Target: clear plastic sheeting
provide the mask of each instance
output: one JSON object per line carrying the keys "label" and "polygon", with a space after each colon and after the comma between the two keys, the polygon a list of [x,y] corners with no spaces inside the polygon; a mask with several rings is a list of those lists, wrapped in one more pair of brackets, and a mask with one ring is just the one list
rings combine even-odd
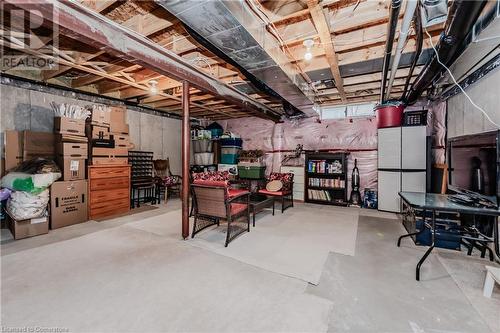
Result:
{"label": "clear plastic sheeting", "polygon": [[292,154],[298,144],[302,144],[305,150],[344,151],[350,152],[349,159],[349,178],[354,164],[354,158],[358,158],[362,190],[366,187],[377,188],[377,131],[375,119],[371,118],[361,118],[320,121],[316,118],[309,118],[284,122],[276,124],[272,122],[255,118],[244,118],[228,120],[221,123],[225,129],[238,134],[243,138],[243,149],[260,149],[266,151],[265,161],[267,175],[272,171],[278,172],[281,166],[281,162],[286,155]]}
{"label": "clear plastic sheeting", "polygon": [[287,122],[276,125],[281,128],[281,145],[278,150],[294,150],[297,144],[303,144],[305,150],[360,150],[377,149],[377,132],[376,123],[373,117],[369,118],[365,118],[334,120],[325,120],[320,122],[316,119],[312,118],[303,119],[296,122]]}
{"label": "clear plastic sheeting", "polygon": [[[350,153],[348,160],[349,194],[351,173],[354,166],[354,159],[358,159],[358,166],[360,173],[360,189],[362,194],[365,188],[377,189],[377,127],[375,117],[335,119],[321,121],[316,117],[297,120],[287,120],[282,123],[274,123],[270,121],[252,117],[227,120],[219,122],[226,130],[240,135],[243,140],[243,149],[260,149],[266,152],[265,161],[267,175],[272,171],[279,171],[285,155],[292,154],[298,144],[302,144],[304,150],[337,151],[346,151]],[[432,102],[422,101],[404,110],[407,111],[428,109],[427,134],[432,136],[432,147],[433,163],[445,163],[446,106],[445,102]]]}
{"label": "clear plastic sheeting", "polygon": [[440,102],[434,102],[420,101],[409,107],[404,111],[423,110],[421,109],[428,110],[427,119],[427,135],[432,137],[432,164],[439,164],[446,163],[445,150],[446,152],[446,103],[442,101]]}

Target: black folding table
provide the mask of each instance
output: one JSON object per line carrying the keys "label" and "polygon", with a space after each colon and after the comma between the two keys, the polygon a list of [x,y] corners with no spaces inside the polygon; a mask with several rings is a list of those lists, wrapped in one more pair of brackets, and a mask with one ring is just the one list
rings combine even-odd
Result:
{"label": "black folding table", "polygon": [[[431,244],[429,248],[425,253],[416,266],[416,280],[420,281],[420,269],[422,265],[435,246],[436,226],[436,212],[450,212],[477,215],[500,216],[500,208],[481,208],[459,204],[450,200],[450,195],[430,193],[404,192],[398,192],[403,201],[413,209],[418,209],[423,211],[423,217],[424,226],[430,227],[431,233]],[[481,239],[463,235],[462,238],[472,240],[477,240],[493,242],[496,255],[500,257],[499,241],[498,236],[498,219],[494,218],[493,236],[491,237],[481,234]],[[418,234],[426,228],[424,227],[420,231],[403,235],[399,237],[397,245],[399,248],[402,238],[413,236]],[[426,212],[432,212],[430,225],[426,221]],[[496,201],[496,198],[492,197],[491,199]]]}

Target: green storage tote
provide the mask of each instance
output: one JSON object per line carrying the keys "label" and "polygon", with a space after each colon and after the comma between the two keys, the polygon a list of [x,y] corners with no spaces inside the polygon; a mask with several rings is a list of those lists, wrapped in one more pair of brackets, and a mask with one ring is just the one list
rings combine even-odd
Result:
{"label": "green storage tote", "polygon": [[240,166],[239,164],[238,169],[238,174],[240,178],[251,179],[261,179],[265,178],[265,173],[266,167],[264,166]]}

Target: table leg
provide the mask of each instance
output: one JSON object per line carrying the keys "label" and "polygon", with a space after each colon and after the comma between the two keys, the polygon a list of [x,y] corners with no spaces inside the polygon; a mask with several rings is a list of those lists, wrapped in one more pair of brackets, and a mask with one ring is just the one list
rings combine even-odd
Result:
{"label": "table leg", "polygon": [[253,227],[255,227],[255,222],[256,212],[255,208],[252,209],[253,215]]}
{"label": "table leg", "polygon": [[500,250],[498,230],[498,218],[497,216],[494,220],[493,232],[494,248],[495,252],[497,256],[497,259],[500,258]]}
{"label": "table leg", "polygon": [[426,210],[423,210],[423,225],[424,225],[422,229],[421,230],[417,232],[411,233],[406,234],[399,237],[397,243],[397,247],[400,247],[401,241],[404,238],[417,235],[421,233],[425,230],[425,222]]}
{"label": "table leg", "polygon": [[[432,229],[431,234],[431,245],[424,255],[420,260],[417,265],[416,270],[416,280],[420,282],[420,269],[422,265],[426,259],[432,251],[435,246],[435,229],[436,231],[435,224],[435,212],[433,209],[432,214],[432,218],[431,225]],[[425,226],[425,217],[424,219],[424,228]]]}

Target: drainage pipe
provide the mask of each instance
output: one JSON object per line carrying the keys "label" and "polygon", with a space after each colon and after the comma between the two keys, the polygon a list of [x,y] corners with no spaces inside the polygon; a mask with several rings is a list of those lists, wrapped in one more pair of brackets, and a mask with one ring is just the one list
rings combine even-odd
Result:
{"label": "drainage pipe", "polygon": [[423,41],[423,33],[421,17],[420,6],[417,7],[414,17],[414,23],[416,38],[416,50],[414,54],[407,78],[405,82],[403,93],[401,98],[404,99],[407,93],[414,70],[417,64],[422,51]]}
{"label": "drainage pipe", "polygon": [[392,0],[389,14],[390,20],[388,26],[387,35],[387,39],[385,49],[384,60],[382,74],[382,81],[380,99],[380,103],[383,103],[385,94],[385,89],[388,71],[391,58],[392,51],[394,40],[396,28],[398,21],[399,14],[401,5],[401,0]]}
{"label": "drainage pipe", "polygon": [[410,26],[419,0],[408,0],[406,3],[406,7],[398,38],[398,41],[393,60],[386,94],[384,99],[389,100],[393,84],[399,64],[403,50],[409,35]]}
{"label": "drainage pipe", "polygon": [[[465,39],[475,23],[487,1],[483,0],[474,1],[462,0],[454,0],[451,5],[443,34],[441,35],[439,43],[437,47],[437,52],[439,56],[439,60],[448,67],[450,66],[460,53]],[[434,55],[430,62],[423,69],[413,83],[405,99],[409,104],[413,104],[424,91],[444,69],[438,61],[437,55]]]}

